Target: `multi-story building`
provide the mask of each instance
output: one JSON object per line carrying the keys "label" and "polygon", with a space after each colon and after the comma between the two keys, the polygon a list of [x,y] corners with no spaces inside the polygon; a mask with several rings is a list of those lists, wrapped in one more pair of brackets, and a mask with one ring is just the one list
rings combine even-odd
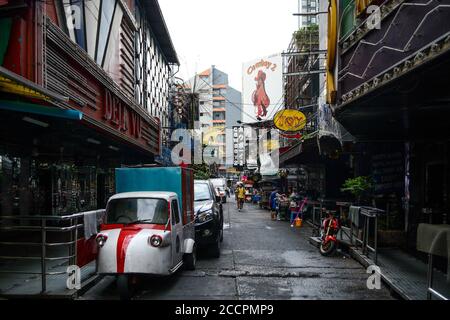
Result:
{"label": "multi-story building", "polygon": [[303,15],[299,16],[298,27],[300,28],[298,29],[306,27],[312,24],[317,24],[318,22],[318,17],[315,15],[307,15],[308,12],[309,13],[313,13],[318,12],[319,2],[319,0],[298,0],[298,7],[299,13],[306,14],[306,15]]}
{"label": "multi-story building", "polygon": [[123,164],[152,163],[160,152],[163,132],[169,125],[169,108],[168,97],[173,65],[179,62],[157,0],[121,0],[83,0],[77,1],[55,0],[38,1],[26,0],[0,0],[0,26],[2,34],[0,38],[0,215],[54,214],[61,215],[104,207],[106,199],[114,190],[114,168]]}
{"label": "multi-story building", "polygon": [[[225,175],[226,169],[232,166],[232,137],[227,135],[227,131],[231,133],[231,127],[236,126],[241,119],[241,92],[228,85],[228,75],[218,69],[214,66],[200,73],[188,81],[191,91],[198,93],[199,122],[203,135],[203,141],[207,146],[204,153],[216,159],[217,164],[219,164],[219,175]],[[231,154],[227,156],[227,151]]]}
{"label": "multi-story building", "polygon": [[342,154],[342,128],[332,116],[331,110],[326,101],[326,93],[325,54],[328,45],[327,41],[328,31],[327,16],[319,12],[326,12],[328,5],[328,1],[303,1],[303,9],[299,13],[317,13],[313,15],[302,15],[301,19],[309,18],[294,34],[288,49],[284,54],[285,100],[286,108],[300,110],[306,117],[305,127],[301,130],[299,139],[281,138],[282,153],[280,157],[280,164],[285,167],[290,167],[293,172],[303,172],[307,175],[296,175],[306,177],[303,181],[297,181],[297,185],[312,197],[320,196],[325,197],[335,197],[340,195],[341,186],[348,174],[349,170],[345,163],[349,155]]}

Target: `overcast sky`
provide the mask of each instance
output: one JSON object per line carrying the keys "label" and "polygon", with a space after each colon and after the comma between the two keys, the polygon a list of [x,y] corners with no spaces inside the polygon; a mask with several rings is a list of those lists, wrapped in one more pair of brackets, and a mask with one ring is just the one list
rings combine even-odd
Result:
{"label": "overcast sky", "polygon": [[229,74],[230,85],[241,91],[241,75],[242,63],[261,57],[281,52],[286,49],[298,24],[297,17],[291,15],[297,11],[297,0],[227,0],[223,1],[215,0],[158,0],[181,64],[178,76],[185,79],[214,65],[219,69]]}

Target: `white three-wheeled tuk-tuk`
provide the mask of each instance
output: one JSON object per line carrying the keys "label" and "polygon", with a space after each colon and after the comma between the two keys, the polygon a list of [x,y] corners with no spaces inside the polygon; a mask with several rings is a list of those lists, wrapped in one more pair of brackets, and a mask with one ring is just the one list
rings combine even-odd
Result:
{"label": "white three-wheeled tuk-tuk", "polygon": [[97,235],[98,253],[98,273],[117,276],[118,288],[122,298],[129,297],[131,279],[139,275],[163,276],[172,274],[184,264],[187,269],[195,269],[196,253],[193,208],[193,176],[190,170],[178,167],[158,167],[146,168],[124,168],[116,169],[116,188],[118,192],[108,200],[104,222],[101,226],[101,232]]}

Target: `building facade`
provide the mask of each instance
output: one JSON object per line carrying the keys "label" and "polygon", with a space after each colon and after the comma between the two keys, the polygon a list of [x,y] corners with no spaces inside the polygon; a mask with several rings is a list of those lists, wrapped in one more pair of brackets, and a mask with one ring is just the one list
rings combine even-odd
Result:
{"label": "building facade", "polygon": [[[385,229],[397,234],[396,245],[417,255],[416,248],[418,225],[425,222],[435,224],[448,223],[447,215],[450,207],[449,196],[449,134],[448,73],[450,69],[450,12],[446,8],[449,1],[402,1],[389,0],[378,2],[342,1],[332,2],[332,13],[342,21],[342,26],[332,25],[333,35],[331,39],[337,48],[328,54],[335,58],[328,71],[330,75],[327,80],[329,100],[332,104],[334,115],[356,139],[355,161],[358,171],[355,175],[371,175],[375,180],[376,205],[387,212],[388,222]],[[366,8],[372,3],[380,6],[380,24],[376,29],[368,22]],[[339,7],[344,9],[337,14]]]}
{"label": "building facade", "polygon": [[[204,155],[207,155],[211,162],[215,162],[219,165],[217,174],[225,176],[227,168],[232,167],[233,159],[231,152],[232,146],[231,128],[238,125],[242,118],[241,111],[241,92],[230,86],[228,82],[228,74],[218,69],[214,66],[200,73],[188,81],[188,85],[194,93],[198,93],[199,124],[203,135],[203,143],[207,145],[204,149]],[[231,154],[227,156],[227,151]],[[226,132],[230,132],[229,136]]]}
{"label": "building facade", "polygon": [[114,191],[114,168],[124,164],[152,163],[161,152],[161,144],[169,123],[169,91],[173,66],[179,62],[157,1],[119,0],[83,0],[77,1],[55,0],[37,1],[0,1],[0,24],[2,32],[0,45],[0,215],[62,215],[104,207],[106,200]]}

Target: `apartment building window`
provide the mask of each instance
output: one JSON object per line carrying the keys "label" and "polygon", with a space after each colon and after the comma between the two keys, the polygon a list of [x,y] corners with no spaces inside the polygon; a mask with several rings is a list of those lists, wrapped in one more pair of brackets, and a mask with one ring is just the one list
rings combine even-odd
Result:
{"label": "apartment building window", "polygon": [[225,114],[222,112],[215,112],[213,113],[214,119],[215,120],[225,120]]}

